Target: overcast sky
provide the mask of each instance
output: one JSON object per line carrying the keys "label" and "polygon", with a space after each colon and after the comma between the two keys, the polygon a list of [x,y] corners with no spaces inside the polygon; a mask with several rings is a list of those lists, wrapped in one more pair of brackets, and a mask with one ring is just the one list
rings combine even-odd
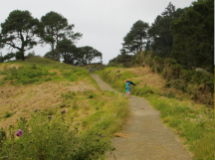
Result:
{"label": "overcast sky", "polygon": [[[1,0],[0,9],[0,23],[3,23],[8,16],[11,11],[16,10],[27,10],[31,13],[33,17],[39,19],[47,13],[51,11],[59,13],[68,19],[69,24],[74,24],[75,26],[74,31],[82,33],[83,37],[75,44],[78,46],[84,46],[88,45],[91,46],[99,51],[103,54],[103,63],[106,64],[113,58],[117,56],[121,52],[119,52],[122,47],[123,38],[129,31],[132,26],[136,21],[141,20],[150,24],[151,25],[154,21],[157,15],[159,15],[164,11],[170,1],[177,8],[189,7],[194,0],[125,0]],[[42,46],[38,45],[33,49],[37,55],[44,56],[45,53],[51,49],[49,45]],[[8,51],[4,49],[2,51],[4,56]]]}

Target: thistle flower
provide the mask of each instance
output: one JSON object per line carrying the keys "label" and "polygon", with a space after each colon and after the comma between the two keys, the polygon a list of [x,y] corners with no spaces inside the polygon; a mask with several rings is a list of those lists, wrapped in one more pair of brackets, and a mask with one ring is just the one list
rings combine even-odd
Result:
{"label": "thistle flower", "polygon": [[36,112],[39,110],[36,108],[35,111]]}
{"label": "thistle flower", "polygon": [[52,119],[52,115],[47,118]]}
{"label": "thistle flower", "polygon": [[65,111],[64,109],[61,113],[63,114],[67,112]]}
{"label": "thistle flower", "polygon": [[21,129],[19,129],[17,130],[19,131],[14,134],[19,137],[22,136],[23,132]]}

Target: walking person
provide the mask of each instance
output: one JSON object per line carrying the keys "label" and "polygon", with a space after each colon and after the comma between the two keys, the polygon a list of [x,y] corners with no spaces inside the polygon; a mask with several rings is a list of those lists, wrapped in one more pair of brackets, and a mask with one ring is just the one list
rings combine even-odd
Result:
{"label": "walking person", "polygon": [[90,73],[92,73],[92,68],[89,69]]}
{"label": "walking person", "polygon": [[133,82],[126,80],[126,94],[129,99],[131,95],[131,85],[132,85],[136,86],[135,85]]}

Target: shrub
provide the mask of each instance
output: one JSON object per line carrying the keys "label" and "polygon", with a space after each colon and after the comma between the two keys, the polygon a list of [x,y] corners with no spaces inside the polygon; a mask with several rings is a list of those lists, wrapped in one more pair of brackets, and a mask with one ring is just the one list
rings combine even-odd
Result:
{"label": "shrub", "polygon": [[[9,130],[9,136],[5,139],[1,141],[2,149],[1,147],[0,157],[7,157],[10,159],[15,159],[19,160],[28,159],[38,159],[42,160],[47,159],[59,159],[63,160],[74,159],[98,159],[102,157],[106,151],[110,149],[110,142],[106,140],[106,138],[101,136],[99,133],[90,135],[88,134],[80,134],[77,127],[71,130],[69,125],[68,125],[61,119],[48,118],[40,113],[35,113],[37,114],[33,115],[29,122],[21,118],[18,122],[17,128],[11,126]],[[22,135],[16,138],[14,134],[18,131],[22,131]]]}
{"label": "shrub", "polygon": [[[6,139],[6,132],[2,127],[0,130],[0,142]],[[1,147],[1,143],[0,145]]]}

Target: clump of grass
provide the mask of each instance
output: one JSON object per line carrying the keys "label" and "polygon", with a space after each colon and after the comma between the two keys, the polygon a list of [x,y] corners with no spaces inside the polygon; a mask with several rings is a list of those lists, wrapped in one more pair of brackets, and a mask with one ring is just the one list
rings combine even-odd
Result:
{"label": "clump of grass", "polygon": [[64,108],[68,105],[65,104],[62,104],[61,103],[60,108]]}
{"label": "clump of grass", "polygon": [[88,90],[90,91],[85,91],[84,93],[87,97],[88,99],[92,99],[96,97],[98,97],[98,95],[97,95],[92,91]]}
{"label": "clump of grass", "polygon": [[[6,132],[2,127],[0,130],[0,142],[6,139],[7,137]],[[0,145],[1,147],[1,143]]]}
{"label": "clump of grass", "polygon": [[70,92],[64,93],[62,94],[61,97],[67,100],[69,99],[73,99],[74,98],[76,94],[73,92],[68,91]]}
{"label": "clump of grass", "polygon": [[6,110],[4,117],[4,118],[8,118],[15,114],[17,112],[11,113],[7,111]]}
{"label": "clump of grass", "polygon": [[50,116],[54,114],[55,114],[56,111],[50,108],[45,108],[42,113],[44,115]]}

